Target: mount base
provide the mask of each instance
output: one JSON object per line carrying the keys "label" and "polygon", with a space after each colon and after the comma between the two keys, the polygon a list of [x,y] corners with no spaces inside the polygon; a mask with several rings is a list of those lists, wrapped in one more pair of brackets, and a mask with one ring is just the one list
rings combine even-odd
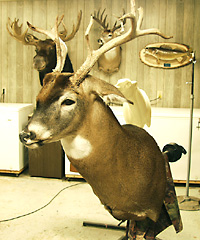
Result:
{"label": "mount base", "polygon": [[189,196],[190,197],[186,196],[178,196],[177,199],[178,197],[179,208],[180,210],[191,211],[195,211],[200,210],[200,198],[193,197]]}

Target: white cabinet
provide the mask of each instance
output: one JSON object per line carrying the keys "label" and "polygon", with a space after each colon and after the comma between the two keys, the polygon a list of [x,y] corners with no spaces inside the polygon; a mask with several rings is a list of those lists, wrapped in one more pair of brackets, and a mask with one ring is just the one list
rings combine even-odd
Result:
{"label": "white cabinet", "polygon": [[19,140],[19,132],[24,128],[28,121],[28,115],[32,113],[33,109],[33,104],[4,103],[0,103],[0,172],[11,173],[19,174],[25,167],[28,163],[27,151],[23,145]]}
{"label": "white cabinet", "polygon": [[[152,108],[152,122],[150,128],[146,127],[145,129],[152,135],[157,142],[161,149],[165,146],[163,145],[173,142],[183,146],[188,153],[189,147],[189,141],[190,109],[166,108]],[[191,163],[191,169],[190,180],[200,182],[200,130],[198,126],[200,119],[200,109],[194,109],[193,120],[193,136],[192,140]],[[186,155],[182,155],[181,159],[179,161],[170,164],[172,173],[174,180],[181,180],[186,181],[187,177],[188,155],[187,153]]]}

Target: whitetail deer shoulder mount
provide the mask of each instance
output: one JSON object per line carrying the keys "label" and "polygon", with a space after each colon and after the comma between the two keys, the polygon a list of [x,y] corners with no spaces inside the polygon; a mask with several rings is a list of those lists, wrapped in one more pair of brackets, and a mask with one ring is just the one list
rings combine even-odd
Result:
{"label": "whitetail deer shoulder mount", "polygon": [[[100,47],[112,39],[120,35],[121,35],[124,30],[124,25],[126,21],[126,19],[124,19],[121,23],[117,25],[117,20],[114,24],[112,28],[109,28],[109,24],[107,22],[106,24],[107,14],[104,18],[104,13],[106,9],[104,9],[101,14],[100,12],[100,8],[97,12],[95,11],[93,15],[93,19],[100,25],[103,30],[101,34],[101,38],[98,39],[98,43],[100,44]],[[119,71],[119,69],[121,62],[122,49],[121,46],[117,46],[110,50],[111,51],[106,52],[100,56],[97,62],[98,64],[98,69],[102,71],[107,74],[111,74],[115,72]],[[123,14],[124,16],[125,12],[123,9]]]}
{"label": "whitetail deer shoulder mount", "polygon": [[[23,33],[22,30],[22,25],[23,24],[19,25],[19,19],[16,19],[12,22],[10,18],[8,18],[7,27],[8,33],[14,38],[18,41],[25,45],[30,45],[35,46],[35,50],[36,54],[33,59],[33,67],[39,72],[40,84],[43,85],[43,80],[45,75],[48,73],[52,72],[56,65],[56,47],[55,42],[51,39],[41,40],[37,38],[37,37],[30,33],[28,33],[28,29],[26,29]],[[67,33],[67,29],[65,25],[62,20],[62,23],[64,30],[59,32],[59,35],[61,39],[65,42],[70,41],[76,34],[79,29],[81,21],[82,15],[82,11],[80,11],[77,18],[77,22],[76,27],[74,24],[73,27],[72,31],[68,36]],[[72,64],[68,54],[67,53],[65,64],[62,71],[65,72],[74,72]],[[27,21],[27,24],[30,28],[30,25]],[[32,28],[33,32],[36,29]]]}
{"label": "whitetail deer shoulder mount", "polygon": [[[156,34],[163,37],[168,38],[157,29],[140,30],[140,22],[137,21],[135,15],[135,2],[131,0],[131,9],[130,13],[124,15],[121,19],[128,18],[131,23],[130,29],[124,34],[109,41],[100,48],[96,50],[91,49],[89,34],[93,24],[94,20],[92,16],[85,34],[88,48],[88,55],[82,66],[74,73],[61,73],[64,61],[62,53],[57,57],[58,61],[56,68],[53,73],[48,73],[44,79],[44,85],[38,95],[36,100],[37,104],[35,112],[27,125],[20,134],[20,139],[23,144],[30,148],[35,148],[50,142],[61,140],[62,145],[66,154],[71,162],[91,186],[94,192],[99,198],[108,211],[118,220],[142,220],[149,218],[155,222],[158,220],[165,194],[166,184],[166,175],[164,159],[162,154],[154,139],[144,129],[131,125],[120,125],[110,108],[105,103],[105,101],[124,102],[129,102],[117,88],[106,82],[89,75],[88,74],[101,55],[115,47],[132,40],[137,37],[147,34]],[[44,31],[47,35],[52,37],[56,43],[57,53],[61,53],[65,48],[63,42],[59,37],[57,32],[59,20],[57,19],[55,28],[50,31]],[[141,22],[141,10],[139,10]]]}

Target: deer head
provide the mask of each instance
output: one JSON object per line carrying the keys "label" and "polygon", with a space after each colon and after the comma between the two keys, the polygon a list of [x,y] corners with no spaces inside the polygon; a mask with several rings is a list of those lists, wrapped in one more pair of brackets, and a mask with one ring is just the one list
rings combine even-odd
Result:
{"label": "deer head", "polygon": [[[140,30],[140,22],[137,21],[135,15],[135,6],[134,1],[131,1],[131,9],[130,13],[124,15],[120,20],[127,19],[131,22],[131,27],[126,33],[111,40],[96,50],[92,50],[90,44],[89,33],[92,27],[94,20],[92,15],[89,24],[85,34],[88,50],[88,55],[82,66],[74,73],[61,73],[63,65],[63,58],[64,54],[60,55],[58,65],[55,72],[45,75],[44,84],[36,99],[37,103],[36,110],[28,124],[20,134],[20,139],[27,147],[34,148],[42,145],[46,143],[61,140],[62,144],[66,154],[72,163],[92,187],[94,191],[109,212],[117,219],[125,220],[127,219],[142,220],[148,217],[154,221],[157,221],[162,205],[165,192],[165,185],[166,181],[165,172],[165,164],[161,153],[153,138],[142,129],[132,125],[121,126],[113,114],[111,110],[105,103],[105,101],[129,102],[119,90],[114,86],[99,79],[93,77],[88,74],[101,55],[110,50],[137,37],[148,34],[155,34],[164,36],[158,29]],[[57,19],[56,27],[50,31],[44,31],[47,35],[52,37],[56,43],[58,53],[65,51],[65,46],[58,36],[58,21]],[[148,197],[144,198],[144,192],[148,193]],[[35,27],[35,31],[39,30]]]}
{"label": "deer head", "polygon": [[[23,24],[19,25],[19,19],[16,19],[12,22],[10,18],[8,18],[7,27],[8,33],[14,38],[18,41],[25,45],[30,45],[35,46],[35,50],[36,54],[33,59],[33,65],[35,70],[39,71],[41,85],[43,85],[43,79],[46,73],[52,72],[52,69],[55,68],[56,64],[56,53],[55,42],[50,38],[51,39],[42,40],[37,38],[37,37],[30,33],[28,33],[28,28],[23,32],[22,29]],[[80,26],[82,15],[82,11],[80,11],[77,18],[77,22],[76,27],[74,24],[73,27],[72,31],[68,36],[67,33],[67,29],[63,21],[64,14],[62,17],[59,23],[59,25],[62,21],[63,29],[65,30],[63,30],[58,33],[60,38],[65,42],[70,41],[76,34]],[[64,73],[65,72],[73,72],[73,68],[70,60],[68,56],[68,54],[66,58],[66,63],[63,68]],[[28,21],[27,24],[30,29],[31,23],[30,25]],[[33,32],[36,29],[32,28]]]}
{"label": "deer head", "polygon": [[[106,43],[120,36],[124,31],[124,26],[126,22],[126,18],[122,17],[121,19],[121,23],[117,25],[117,20],[115,23],[113,27],[114,28],[109,28],[107,22],[106,24],[107,14],[104,18],[104,16],[105,8],[101,14],[99,9],[98,13],[94,12],[93,19],[103,28],[102,35],[102,37],[97,41],[100,43],[101,47]],[[100,56],[97,61],[98,63],[98,68],[104,72],[108,74],[111,74],[119,70],[119,69],[121,62],[121,49],[120,45],[118,45],[114,47],[109,51],[107,51]],[[150,34],[156,34],[164,38],[170,38],[170,37],[163,34],[157,29],[153,29],[141,30],[140,28],[142,23],[143,17],[143,10],[144,9],[140,8],[138,9],[139,13],[139,18],[137,22],[138,23],[134,22],[135,26],[133,26],[134,30],[133,29],[134,34],[134,38],[140,36]],[[125,12],[123,9],[123,16],[125,16]]]}
{"label": "deer head", "polygon": [[[117,20],[114,24],[112,28],[109,28],[109,24],[107,22],[106,24],[107,14],[104,18],[104,14],[106,9],[103,10],[101,14],[100,12],[100,8],[97,13],[96,10],[93,15],[93,19],[101,26],[103,30],[102,32],[102,36],[98,41],[100,45],[102,45],[114,38],[120,35],[124,30],[124,26],[126,22],[126,18],[121,21],[121,23],[117,25]],[[123,15],[125,14],[125,10],[123,8]]]}
{"label": "deer head", "polygon": [[[93,15],[93,19],[100,25],[103,30],[101,34],[101,38],[97,40],[100,45],[100,47],[112,39],[113,39],[118,36],[121,35],[124,30],[124,26],[126,22],[126,18],[121,21],[121,23],[117,25],[117,20],[114,24],[112,28],[109,28],[109,24],[107,22],[106,24],[107,14],[104,18],[104,14],[106,9],[104,9],[101,14],[99,9],[97,13],[96,10]],[[119,70],[119,69],[121,62],[121,50],[122,50],[120,46],[117,46],[111,50],[101,55],[98,60],[98,69],[108,74],[111,74]],[[124,16],[125,12],[123,9],[123,14]]]}

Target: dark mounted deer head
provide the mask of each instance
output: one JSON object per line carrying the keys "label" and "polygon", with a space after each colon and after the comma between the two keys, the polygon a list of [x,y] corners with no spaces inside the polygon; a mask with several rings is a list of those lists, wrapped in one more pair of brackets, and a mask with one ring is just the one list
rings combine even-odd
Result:
{"label": "dark mounted deer head", "polygon": [[[30,33],[28,33],[28,27],[23,33],[22,30],[22,25],[23,24],[19,25],[19,19],[16,19],[12,22],[9,17],[8,20],[7,25],[7,29],[10,35],[18,41],[25,45],[30,45],[35,46],[35,50],[36,54],[33,59],[33,66],[39,73],[40,80],[40,84],[43,85],[43,79],[46,74],[52,72],[56,65],[56,49],[54,41],[51,39],[42,40],[37,38],[37,37]],[[82,15],[82,11],[80,11],[77,18],[77,22],[76,27],[74,24],[71,34],[67,35],[67,29],[65,25],[62,20],[63,20],[64,14],[59,24],[62,22],[62,23],[64,30],[59,32],[59,37],[65,42],[69,41],[74,38],[74,37],[79,29],[81,21]],[[62,71],[65,72],[73,72],[73,67],[69,57],[67,53],[65,64]],[[27,21],[27,24],[30,28],[30,25]],[[36,29],[32,28],[33,32]]]}

